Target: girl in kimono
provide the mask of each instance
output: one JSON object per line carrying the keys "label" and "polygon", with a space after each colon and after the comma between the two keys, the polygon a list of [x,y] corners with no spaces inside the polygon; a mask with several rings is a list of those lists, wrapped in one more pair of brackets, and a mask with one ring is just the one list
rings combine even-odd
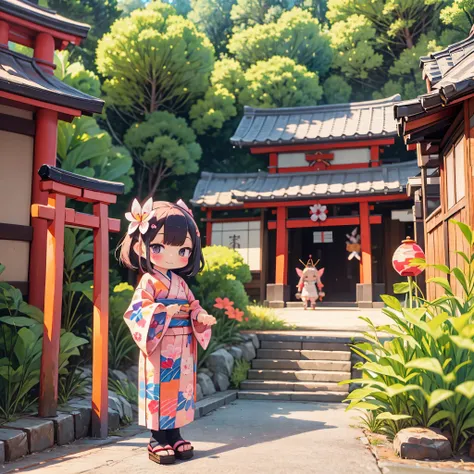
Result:
{"label": "girl in kimono", "polygon": [[201,250],[200,234],[191,212],[181,200],[174,204],[166,202],[154,202],[150,198],[141,209],[138,201],[134,200],[131,212],[125,215],[130,222],[127,234],[121,246],[120,259],[127,268],[140,270],[143,274],[124,318],[140,351],[139,368],[139,423],[152,431],[148,448],[149,458],[160,464],[171,464],[177,459],[190,459],[193,455],[193,448],[190,442],[183,440],[179,429],[194,420],[197,361],[197,342],[205,349],[209,343],[211,335],[211,327],[216,321],[214,317],[206,313],[194,297],[183,277],[192,277],[201,270],[204,262]]}

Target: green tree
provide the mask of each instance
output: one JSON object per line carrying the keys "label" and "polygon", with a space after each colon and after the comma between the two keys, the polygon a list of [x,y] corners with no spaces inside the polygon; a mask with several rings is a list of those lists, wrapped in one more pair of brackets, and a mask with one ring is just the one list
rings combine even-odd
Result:
{"label": "green tree", "polygon": [[352,88],[341,76],[337,75],[331,75],[324,81],[323,86],[325,102],[329,104],[335,104],[348,102],[350,98],[352,92]]}
{"label": "green tree", "polygon": [[239,98],[240,103],[256,107],[291,107],[316,104],[322,96],[322,88],[319,83],[318,73],[308,71],[306,67],[295,63],[292,59],[279,56],[275,56],[267,61],[259,61],[245,72],[246,85],[242,91]]}
{"label": "green tree", "polygon": [[141,119],[148,114],[161,109],[177,112],[189,107],[198,97],[204,94],[207,88],[209,75],[212,70],[214,59],[212,45],[203,33],[198,32],[194,24],[178,15],[173,7],[159,2],[152,2],[144,9],[134,11],[129,17],[121,18],[114,23],[109,34],[105,35],[99,43],[97,54],[97,63],[100,73],[106,77],[103,88],[106,94],[108,104],[120,110],[120,114],[125,114],[124,120],[129,123]]}
{"label": "green tree", "polygon": [[146,5],[148,0],[118,0],[118,7],[121,12],[122,12],[122,16],[130,15],[132,12],[138,9],[144,8]]}
{"label": "green tree", "polygon": [[179,118],[168,112],[160,111],[149,114],[143,122],[134,124],[125,135],[125,143],[133,152],[139,161],[138,194],[141,198],[144,192],[149,196],[153,196],[163,180],[171,175],[178,176],[198,172],[198,163],[202,153],[201,147],[196,143],[196,135],[183,118]]}
{"label": "green tree", "polygon": [[329,68],[331,61],[331,51],[328,36],[323,34],[318,20],[312,17],[310,13],[299,8],[295,8],[282,14],[276,22],[263,25],[257,25],[235,33],[230,40],[228,46],[229,51],[246,67],[254,64],[258,61],[267,60],[274,56],[280,56],[292,59],[297,63],[305,66],[310,70],[324,74]]}
{"label": "green tree", "polygon": [[64,16],[71,19],[91,25],[91,29],[86,40],[72,49],[74,57],[79,56],[87,69],[95,69],[94,59],[98,40],[109,30],[111,26],[121,13],[117,4],[117,0],[48,0],[47,3],[49,7]]}
{"label": "green tree", "polygon": [[474,0],[454,0],[452,4],[445,7],[441,12],[441,19],[443,23],[462,33],[466,36],[469,34],[474,22]]}
{"label": "green tree", "polygon": [[230,12],[235,0],[191,0],[191,10],[188,15],[189,19],[194,22],[199,30],[206,34],[218,52],[224,51],[227,41],[227,37],[232,27],[232,22],[230,16]]}

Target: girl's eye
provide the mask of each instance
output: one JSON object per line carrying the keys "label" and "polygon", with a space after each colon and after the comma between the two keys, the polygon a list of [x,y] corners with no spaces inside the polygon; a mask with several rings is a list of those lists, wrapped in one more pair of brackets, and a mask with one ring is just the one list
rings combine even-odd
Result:
{"label": "girl's eye", "polygon": [[154,254],[158,254],[163,252],[164,248],[161,244],[154,244],[150,246],[151,252]]}
{"label": "girl's eye", "polygon": [[191,254],[191,249],[187,248],[181,248],[179,251],[179,255],[183,257],[189,257]]}

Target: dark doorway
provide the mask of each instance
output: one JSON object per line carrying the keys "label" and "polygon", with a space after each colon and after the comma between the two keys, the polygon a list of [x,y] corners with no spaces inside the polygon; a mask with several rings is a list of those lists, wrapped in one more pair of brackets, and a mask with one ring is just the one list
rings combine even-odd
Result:
{"label": "dark doorway", "polygon": [[[324,301],[354,302],[356,298],[356,285],[359,281],[360,275],[360,262],[355,258],[349,261],[346,249],[346,235],[352,231],[353,227],[342,226],[340,227],[316,228],[295,229],[289,231],[289,258],[288,281],[291,293],[291,300],[295,301],[296,286],[299,279],[296,273],[296,267],[303,268],[299,260],[306,262],[310,254],[315,262],[319,259],[318,268],[325,268],[323,279],[324,288],[326,295]],[[321,239],[321,233],[325,233],[323,238],[324,242],[314,242]],[[314,232],[320,233],[315,238]]]}

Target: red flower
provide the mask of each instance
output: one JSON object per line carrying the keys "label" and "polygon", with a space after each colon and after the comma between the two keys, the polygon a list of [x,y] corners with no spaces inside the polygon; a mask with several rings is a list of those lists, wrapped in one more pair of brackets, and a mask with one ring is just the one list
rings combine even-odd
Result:
{"label": "red flower", "polygon": [[247,317],[243,319],[245,320],[243,321],[248,322],[249,320],[249,318]]}
{"label": "red flower", "polygon": [[234,313],[234,317],[238,322],[242,322],[244,314],[244,312],[238,309],[235,309]]}
{"label": "red flower", "polygon": [[135,332],[133,335],[134,339],[138,342],[140,342],[142,340],[142,336],[139,332]]}
{"label": "red flower", "polygon": [[235,319],[235,313],[236,309],[232,307],[228,307],[225,312],[229,319]]}
{"label": "red flower", "polygon": [[155,400],[153,400],[149,402],[148,407],[150,413],[153,414],[157,413],[159,409],[159,401]]}
{"label": "red flower", "polygon": [[224,299],[218,297],[218,298],[215,299],[215,303],[217,303],[213,306],[218,309],[223,309],[227,310],[233,306],[234,304],[234,302],[230,301],[228,297],[222,298]]}
{"label": "red flower", "polygon": [[161,368],[164,369],[168,369],[172,368],[173,364],[173,359],[169,358],[166,358],[168,359],[162,361],[161,364]]}

